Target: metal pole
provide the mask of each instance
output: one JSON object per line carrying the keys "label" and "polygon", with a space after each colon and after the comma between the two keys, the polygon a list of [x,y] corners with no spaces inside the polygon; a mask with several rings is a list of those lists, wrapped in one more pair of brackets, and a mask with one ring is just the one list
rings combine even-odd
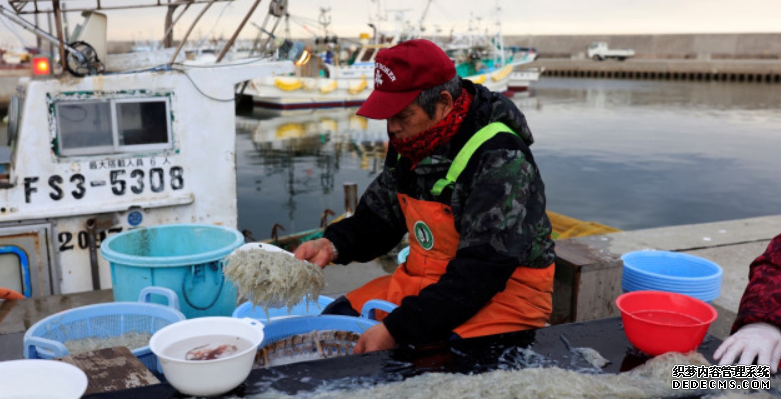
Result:
{"label": "metal pole", "polygon": [[[49,36],[52,36],[51,33],[53,31],[53,27],[54,23],[52,18],[52,14],[48,14],[46,15],[48,26],[48,30]],[[49,52],[52,56],[53,58],[54,50],[54,44],[56,44],[52,41],[49,41]]]}
{"label": "metal pole", "polygon": [[347,182],[343,184],[345,199],[345,214],[348,216],[352,215],[355,211],[357,207],[358,198],[357,191],[357,183]]}
{"label": "metal pole", "polygon": [[[36,34],[36,47],[39,52],[41,51],[42,44],[40,36],[37,36]],[[35,14],[34,17],[36,27],[37,26],[39,26],[39,14]]]}
{"label": "metal pole", "polygon": [[184,8],[177,17],[173,19],[170,23],[167,16],[166,21],[167,25],[166,30],[163,37],[164,48],[171,47],[171,43],[173,39],[172,33],[171,33],[174,27],[179,20],[188,9],[192,3],[187,3]]}
{"label": "metal pole", "polygon": [[90,256],[91,273],[93,290],[100,290],[100,277],[98,259],[97,251],[98,249],[96,234],[96,224],[95,219],[88,219],[86,223],[88,238],[88,244]]}
{"label": "metal pole", "polygon": [[53,0],[52,3],[53,7],[53,11],[55,18],[55,23],[57,38],[59,42],[59,49],[60,61],[64,70],[66,69],[67,63],[65,56],[65,49],[64,47],[65,41],[63,37],[62,24],[62,18],[60,8],[60,4],[59,0]]}
{"label": "metal pole", "polygon": [[[197,23],[209,8],[217,0],[213,0],[208,3],[201,12],[196,18],[193,22],[183,38],[179,46],[178,46],[169,63],[168,66],[171,66],[174,62],[176,58],[188,39],[192,31]],[[54,0],[52,1],[58,1]]]}
{"label": "metal pole", "polygon": [[[271,31],[272,32],[264,32],[268,34],[266,38],[261,46],[261,50],[264,51],[268,48],[268,44],[270,40],[275,38],[275,32],[277,27],[281,20],[281,18],[277,18]],[[264,22],[264,27],[265,25],[265,20]]]}
{"label": "metal pole", "polygon": [[219,63],[224,57],[245,25],[254,12],[258,5],[260,4],[261,0],[256,0],[255,2],[238,27],[229,41],[224,47],[222,51],[216,60],[216,63]]}

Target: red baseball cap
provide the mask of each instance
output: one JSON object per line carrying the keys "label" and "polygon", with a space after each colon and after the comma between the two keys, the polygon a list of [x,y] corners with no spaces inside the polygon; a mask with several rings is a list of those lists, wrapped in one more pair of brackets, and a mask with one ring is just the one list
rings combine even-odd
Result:
{"label": "red baseball cap", "polygon": [[389,48],[380,50],[375,59],[374,89],[365,102],[356,113],[362,116],[373,119],[387,119],[398,113],[411,103],[423,90],[443,84],[452,79],[456,74],[454,63],[439,46],[430,41],[423,39],[416,39],[406,41]]}

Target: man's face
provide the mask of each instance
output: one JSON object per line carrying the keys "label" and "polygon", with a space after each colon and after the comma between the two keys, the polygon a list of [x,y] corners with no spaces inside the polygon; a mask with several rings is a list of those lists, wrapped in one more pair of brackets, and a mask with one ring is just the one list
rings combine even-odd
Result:
{"label": "man's face", "polygon": [[428,129],[433,126],[442,119],[441,112],[441,108],[438,103],[434,119],[431,119],[421,106],[415,103],[411,103],[401,111],[395,115],[387,119],[387,130],[390,139],[405,139],[416,135]]}

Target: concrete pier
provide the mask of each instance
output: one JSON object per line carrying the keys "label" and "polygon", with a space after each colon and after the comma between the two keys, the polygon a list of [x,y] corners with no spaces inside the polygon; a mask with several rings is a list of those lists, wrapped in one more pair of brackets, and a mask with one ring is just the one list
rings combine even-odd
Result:
{"label": "concrete pier", "polygon": [[715,60],[728,59],[742,60],[747,59],[781,60],[781,32],[771,33],[746,33],[639,34],[542,35],[507,35],[504,40],[505,45],[535,47],[541,59],[557,58],[582,59],[586,57],[587,47],[593,42],[598,41],[607,42],[610,49],[634,49],[637,59],[711,59]]}
{"label": "concrete pier", "polygon": [[731,326],[737,314],[741,298],[748,282],[749,264],[765,251],[771,239],[781,233],[781,215],[776,215],[749,219],[628,231],[606,235],[575,238],[569,240],[613,257],[618,257],[622,254],[633,251],[647,249],[664,250],[685,253],[711,260],[721,266],[724,271],[720,296],[712,303],[719,313],[719,317],[709,330],[710,334],[722,339],[729,336]]}

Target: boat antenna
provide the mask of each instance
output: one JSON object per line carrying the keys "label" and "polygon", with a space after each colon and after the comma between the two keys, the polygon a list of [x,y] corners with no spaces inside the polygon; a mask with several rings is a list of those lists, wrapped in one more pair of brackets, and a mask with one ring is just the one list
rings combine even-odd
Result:
{"label": "boat antenna", "polygon": [[433,0],[428,0],[426,4],[418,24],[418,28],[420,32],[421,36],[423,31],[425,31],[424,22],[429,10],[431,4]]}
{"label": "boat antenna", "polygon": [[320,14],[318,18],[318,21],[321,26],[323,30],[323,37],[327,37],[329,32],[329,28],[328,28],[332,21],[330,14],[330,7],[320,7]]}

